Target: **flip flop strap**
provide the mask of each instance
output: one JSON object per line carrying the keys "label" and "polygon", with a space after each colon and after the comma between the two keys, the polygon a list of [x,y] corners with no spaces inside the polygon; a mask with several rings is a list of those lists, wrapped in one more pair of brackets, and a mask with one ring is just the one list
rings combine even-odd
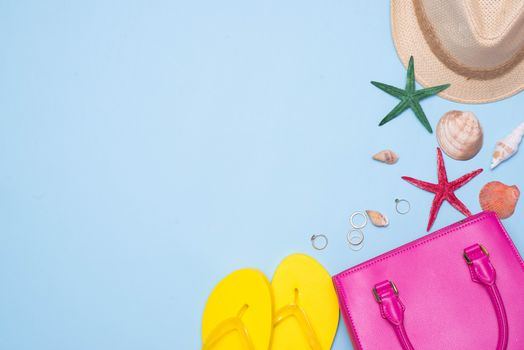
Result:
{"label": "flip flop strap", "polygon": [[323,350],[317,336],[311,323],[305,312],[299,305],[295,304],[290,304],[283,307],[278,311],[276,313],[274,319],[274,323],[275,327],[277,324],[290,317],[294,317],[297,321],[300,327],[304,333],[306,337],[311,350]]}
{"label": "flip flop strap", "polygon": [[240,336],[245,348],[249,350],[255,350],[255,348],[252,341],[247,328],[243,322],[242,323],[241,317],[245,310],[241,310],[239,315],[230,318],[223,321],[216,327],[213,330],[208,336],[205,341],[203,345],[202,350],[208,350],[212,348],[218,341],[228,334],[232,332],[237,332]]}

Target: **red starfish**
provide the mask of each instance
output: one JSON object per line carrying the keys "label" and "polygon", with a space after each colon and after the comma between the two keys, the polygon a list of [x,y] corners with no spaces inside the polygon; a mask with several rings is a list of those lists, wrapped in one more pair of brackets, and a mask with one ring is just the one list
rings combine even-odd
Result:
{"label": "red starfish", "polygon": [[429,231],[433,224],[437,216],[437,214],[444,200],[446,200],[455,208],[466,216],[471,216],[472,214],[464,204],[453,193],[483,171],[483,169],[478,169],[467,174],[451,182],[448,181],[447,175],[441,150],[437,147],[438,184],[430,183],[405,176],[401,178],[418,187],[427,191],[435,193],[435,196],[431,207],[427,231]]}

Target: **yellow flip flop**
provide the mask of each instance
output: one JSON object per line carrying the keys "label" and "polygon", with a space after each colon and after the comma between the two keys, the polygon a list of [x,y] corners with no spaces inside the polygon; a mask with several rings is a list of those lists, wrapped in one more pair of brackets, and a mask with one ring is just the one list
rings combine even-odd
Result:
{"label": "yellow flip flop", "polygon": [[202,339],[203,343],[202,350],[267,350],[269,346],[272,332],[272,302],[269,282],[263,273],[254,269],[242,269],[232,273],[223,279],[214,289],[208,299],[203,316],[202,325]]}
{"label": "yellow flip flop", "polygon": [[339,318],[339,309],[336,295],[330,275],[314,258],[301,254],[294,254],[285,258],[280,264],[276,270],[271,284],[274,308],[273,325],[273,335],[270,350],[330,350],[338,326]]}

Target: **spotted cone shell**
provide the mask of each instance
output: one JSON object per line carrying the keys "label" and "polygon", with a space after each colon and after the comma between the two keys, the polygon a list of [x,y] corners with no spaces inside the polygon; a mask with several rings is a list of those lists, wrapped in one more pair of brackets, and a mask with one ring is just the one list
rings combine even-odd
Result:
{"label": "spotted cone shell", "polygon": [[474,157],[481,149],[483,142],[483,132],[480,124],[475,115],[471,112],[454,110],[445,113],[439,122],[436,129],[437,139],[442,150],[449,156],[457,160],[468,160]]}
{"label": "spotted cone shell", "polygon": [[518,187],[514,185],[513,186],[509,186],[497,181],[493,181],[486,184],[481,190],[479,196],[480,205],[483,210],[494,211],[501,220],[509,217],[513,214],[520,195],[520,191]]}

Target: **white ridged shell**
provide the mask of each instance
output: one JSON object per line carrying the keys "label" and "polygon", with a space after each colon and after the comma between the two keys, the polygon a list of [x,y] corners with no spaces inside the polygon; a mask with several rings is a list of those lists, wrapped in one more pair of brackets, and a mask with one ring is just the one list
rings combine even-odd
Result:
{"label": "white ridged shell", "polygon": [[524,122],[523,122],[507,136],[503,139],[497,142],[493,155],[493,156],[490,168],[493,169],[497,166],[502,162],[508,159],[514,155],[518,150],[520,144],[524,136]]}
{"label": "white ridged shell", "polygon": [[454,110],[445,113],[439,122],[436,129],[437,139],[443,151],[449,156],[457,160],[468,160],[472,158],[479,152],[482,147],[483,141],[483,132],[480,124],[475,115],[471,112]]}

